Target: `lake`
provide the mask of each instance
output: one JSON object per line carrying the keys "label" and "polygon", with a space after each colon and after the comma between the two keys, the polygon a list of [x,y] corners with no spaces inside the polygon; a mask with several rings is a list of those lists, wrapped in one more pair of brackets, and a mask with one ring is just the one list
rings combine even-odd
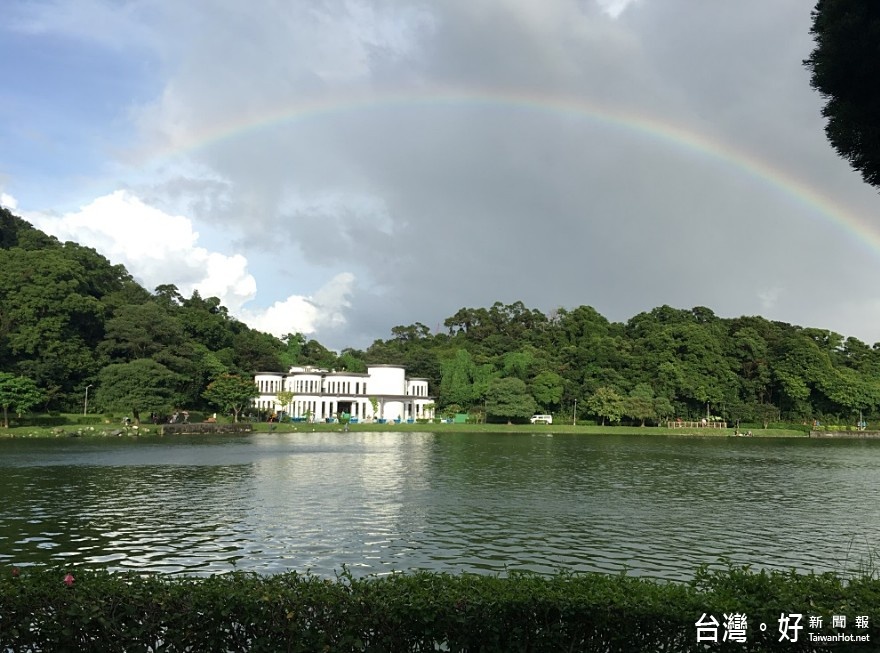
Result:
{"label": "lake", "polygon": [[678,580],[691,578],[699,563],[720,566],[724,559],[758,568],[850,572],[872,565],[880,538],[880,441],[651,436],[546,435],[535,434],[391,433],[307,433],[225,436],[0,440],[0,565],[77,564],[129,570],[205,574],[237,569],[262,572],[305,571],[331,576],[345,564],[357,575],[417,569],[498,573],[524,569],[548,574],[561,569],[628,574]]}

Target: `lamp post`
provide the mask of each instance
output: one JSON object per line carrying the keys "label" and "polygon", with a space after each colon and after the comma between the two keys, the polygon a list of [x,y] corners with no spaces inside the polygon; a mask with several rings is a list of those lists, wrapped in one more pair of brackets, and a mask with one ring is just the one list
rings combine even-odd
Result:
{"label": "lamp post", "polygon": [[88,394],[89,388],[94,387],[92,386],[94,385],[90,384],[86,386],[85,392],[84,407],[83,413],[84,417],[87,413],[88,405]]}
{"label": "lamp post", "polygon": [[577,400],[575,397],[574,401],[573,416],[573,426],[576,426],[576,414]]}

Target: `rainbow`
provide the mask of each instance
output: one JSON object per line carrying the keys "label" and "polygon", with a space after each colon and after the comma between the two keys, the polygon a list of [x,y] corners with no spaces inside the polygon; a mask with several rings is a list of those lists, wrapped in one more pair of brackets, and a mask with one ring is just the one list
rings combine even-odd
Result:
{"label": "rainbow", "polygon": [[672,148],[725,165],[775,191],[780,193],[839,228],[875,254],[880,256],[880,234],[866,221],[825,195],[818,192],[788,172],[731,145],[685,127],[650,116],[627,111],[569,96],[538,95],[507,90],[467,90],[430,87],[414,93],[390,92],[340,96],[304,101],[237,118],[224,124],[210,126],[187,134],[183,139],[164,149],[148,153],[149,160],[166,160],[179,156],[185,156],[207,147],[293,122],[324,118],[361,111],[401,108],[483,107],[494,110],[546,112],[615,127],[627,132],[662,143]]}

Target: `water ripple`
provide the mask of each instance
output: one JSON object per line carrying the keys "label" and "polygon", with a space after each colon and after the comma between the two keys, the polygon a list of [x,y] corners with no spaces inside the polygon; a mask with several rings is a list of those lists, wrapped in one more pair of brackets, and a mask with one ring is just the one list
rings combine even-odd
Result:
{"label": "water ripple", "polygon": [[771,569],[850,571],[870,560],[880,533],[880,519],[875,509],[880,495],[880,443],[598,436],[523,437],[518,435],[352,434],[263,435],[229,438],[49,443],[0,442],[0,493],[5,499],[0,521],[0,562],[9,564],[62,563],[173,573],[210,574],[237,568],[265,572],[293,569],[328,575],[346,565],[359,574],[418,569],[496,573],[524,570],[549,573],[559,570],[621,572],[670,579],[688,579],[699,564],[719,565],[719,559]]}

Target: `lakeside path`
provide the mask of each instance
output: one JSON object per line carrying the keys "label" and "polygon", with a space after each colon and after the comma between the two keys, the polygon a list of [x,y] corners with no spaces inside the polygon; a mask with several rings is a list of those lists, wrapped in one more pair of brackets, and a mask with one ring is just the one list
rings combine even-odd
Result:
{"label": "lakeside path", "polygon": [[[655,435],[693,437],[735,437],[734,429],[698,428],[681,428],[625,426],[608,426],[557,424],[552,425],[510,424],[354,424],[349,426],[349,432],[430,432],[439,434],[448,433],[487,433],[583,435]],[[0,430],[0,439],[9,438],[117,437],[132,436],[157,436],[156,427],[146,424],[138,428],[121,428],[115,425],[71,425],[61,427],[15,427]],[[321,423],[310,424],[266,423],[253,423],[253,433],[287,433],[344,432],[344,425]],[[752,437],[772,438],[785,437],[809,438],[807,433],[798,429],[752,429]]]}

